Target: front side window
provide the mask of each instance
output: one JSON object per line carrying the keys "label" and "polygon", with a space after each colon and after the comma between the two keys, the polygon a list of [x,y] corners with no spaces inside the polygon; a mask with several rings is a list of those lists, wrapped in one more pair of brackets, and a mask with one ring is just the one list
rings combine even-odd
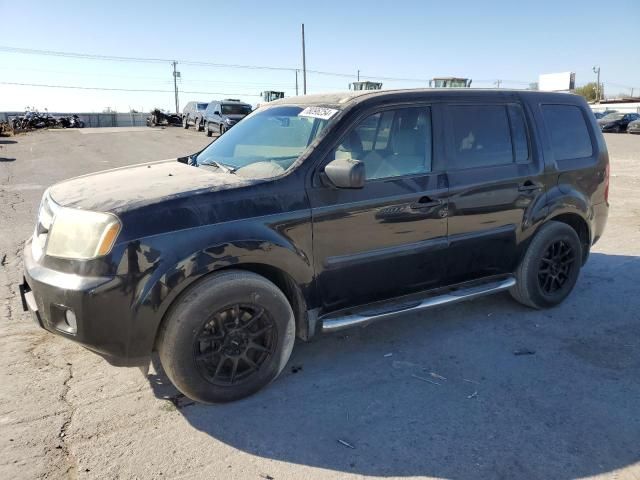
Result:
{"label": "front side window", "polygon": [[[507,106],[503,105],[456,105],[448,107],[453,139],[452,163],[451,168],[459,169],[505,165],[514,163],[514,150],[511,137],[511,129]],[[524,130],[521,125],[517,134],[520,138],[519,155],[523,156],[522,146]]]}
{"label": "front side window", "polygon": [[200,111],[205,111],[207,109],[208,103],[198,103],[197,106],[197,110]]}
{"label": "front side window", "polygon": [[[589,157],[593,154],[593,149],[586,122],[580,108],[573,105],[542,105],[543,116],[551,138],[551,144],[554,154],[555,160],[565,160]],[[609,115],[604,119],[609,121]]]}
{"label": "front side window", "polygon": [[220,137],[192,159],[197,166],[213,167],[239,175],[254,178],[266,178],[276,176],[288,170],[319,134],[326,128],[330,120],[298,115],[303,111],[302,107],[291,105],[262,108],[254,112]]}
{"label": "front side window", "polygon": [[430,172],[431,168],[432,151],[431,144],[431,110],[426,107],[409,107],[382,111],[371,115],[361,121],[345,135],[333,154],[333,159],[348,158],[362,161],[365,165],[366,177],[369,180]]}

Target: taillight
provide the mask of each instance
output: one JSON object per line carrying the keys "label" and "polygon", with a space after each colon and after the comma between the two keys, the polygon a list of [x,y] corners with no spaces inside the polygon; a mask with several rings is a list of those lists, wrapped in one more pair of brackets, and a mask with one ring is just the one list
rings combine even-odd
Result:
{"label": "taillight", "polygon": [[605,189],[604,194],[605,200],[608,204],[609,195],[610,177],[610,165],[608,162],[605,169]]}

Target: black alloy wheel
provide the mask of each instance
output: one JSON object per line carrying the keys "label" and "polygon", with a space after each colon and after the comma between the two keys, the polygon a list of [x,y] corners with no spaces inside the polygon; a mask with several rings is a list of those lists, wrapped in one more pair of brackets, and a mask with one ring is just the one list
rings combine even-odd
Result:
{"label": "black alloy wheel", "polygon": [[543,293],[547,295],[552,295],[563,289],[571,275],[576,259],[575,253],[570,244],[562,240],[558,240],[550,244],[540,262],[538,272],[538,277],[539,285]]}
{"label": "black alloy wheel", "polygon": [[568,224],[556,221],[550,221],[538,228],[514,274],[517,284],[509,290],[513,298],[524,305],[537,309],[552,307],[561,303],[572,291],[578,279],[584,256],[583,249],[589,247],[588,242],[583,243],[574,229]]}
{"label": "black alloy wheel", "polygon": [[275,352],[275,347],[277,343],[277,331],[273,320],[265,310],[257,305],[247,304],[235,304],[218,311],[209,318],[203,325],[194,343],[194,357],[199,373],[211,384],[219,386],[229,386],[241,383],[260,370],[262,366]]}

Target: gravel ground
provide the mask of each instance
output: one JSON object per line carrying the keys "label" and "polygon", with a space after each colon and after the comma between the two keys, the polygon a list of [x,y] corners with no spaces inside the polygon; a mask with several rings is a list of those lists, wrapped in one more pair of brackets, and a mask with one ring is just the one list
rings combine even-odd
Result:
{"label": "gravel ground", "polygon": [[[17,286],[21,278],[20,245],[32,232],[39,200],[47,185],[83,173],[189,153],[208,143],[206,136],[177,128],[39,132],[0,140],[0,478],[160,479],[167,478],[327,479],[376,477],[515,478],[640,478],[640,256],[640,136],[606,135],[612,161],[611,211],[605,236],[596,246],[574,292],[562,306],[539,313],[516,304],[505,294],[402,318],[296,345],[289,365],[278,381],[249,399],[223,406],[197,406],[178,394],[158,368],[145,377],[138,369],[117,369],[81,347],[38,329],[21,309]],[[517,349],[528,349],[534,354],[514,356]]]}

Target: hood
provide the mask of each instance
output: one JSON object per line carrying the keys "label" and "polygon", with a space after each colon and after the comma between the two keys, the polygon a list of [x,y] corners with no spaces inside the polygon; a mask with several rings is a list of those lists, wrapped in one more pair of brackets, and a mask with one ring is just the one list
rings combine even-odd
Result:
{"label": "hood", "polygon": [[48,190],[51,197],[58,205],[82,209],[116,213],[159,202],[165,199],[187,196],[196,192],[208,192],[245,186],[257,182],[231,174],[190,166],[172,159],[109,170],[74,178],[54,185]]}

